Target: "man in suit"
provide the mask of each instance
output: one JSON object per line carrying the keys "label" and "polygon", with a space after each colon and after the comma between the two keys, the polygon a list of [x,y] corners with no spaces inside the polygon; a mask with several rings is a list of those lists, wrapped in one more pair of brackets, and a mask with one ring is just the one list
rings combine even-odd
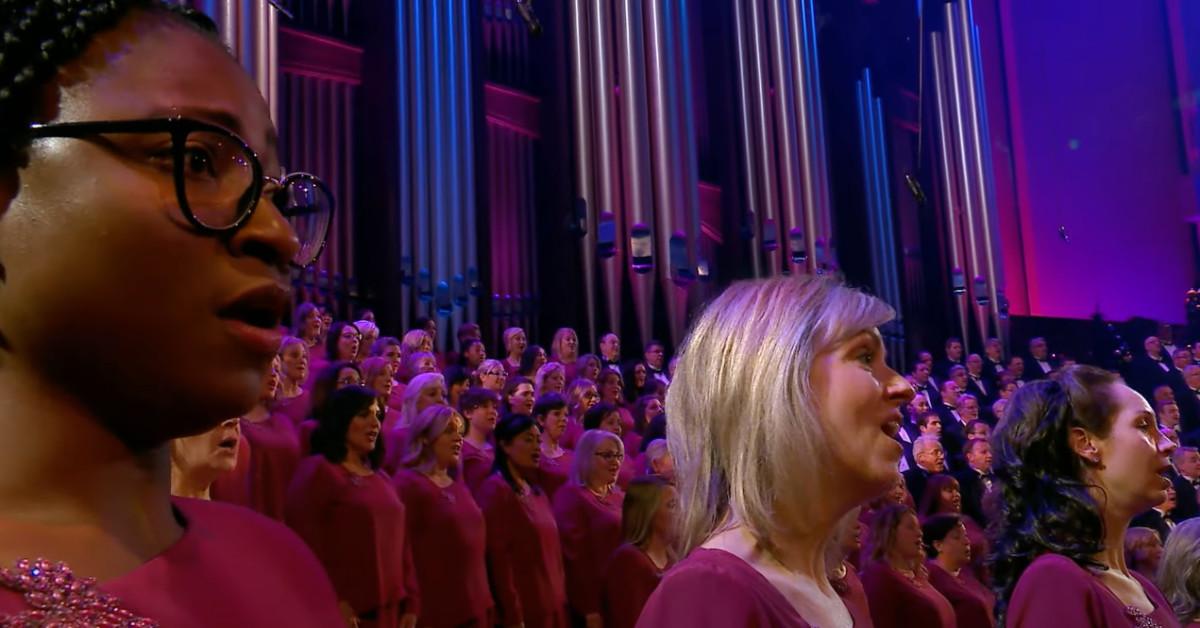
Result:
{"label": "man in suit", "polygon": [[965,391],[975,396],[983,405],[990,405],[997,397],[995,380],[989,377],[985,369],[985,362],[982,356],[973,353],[968,356],[965,364],[968,377]]}
{"label": "man in suit", "polygon": [[1185,367],[1181,373],[1184,383],[1184,387],[1176,396],[1176,400],[1179,405],[1180,413],[1181,432],[1188,433],[1200,431],[1200,365],[1193,364]]}
{"label": "man in suit", "polygon": [[599,344],[601,363],[605,367],[621,373],[620,339],[617,334],[610,332],[600,338]]}
{"label": "man in suit", "polygon": [[1176,525],[1177,521],[1172,510],[1176,509],[1177,495],[1174,487],[1167,487],[1166,496],[1162,503],[1134,517],[1130,523],[1131,527],[1145,527],[1157,531],[1161,540],[1165,542],[1171,531]]}
{"label": "man in suit", "polygon": [[1200,506],[1197,502],[1197,485],[1200,485],[1200,453],[1195,446],[1180,446],[1172,453],[1172,461],[1177,474],[1173,480],[1173,484],[1177,499],[1174,514],[1174,520],[1181,521],[1200,515]]}
{"label": "man in suit", "polygon": [[1143,353],[1135,357],[1133,362],[1130,366],[1131,387],[1147,397],[1151,396],[1155,388],[1164,385],[1176,384],[1172,376],[1176,371],[1173,363],[1164,352],[1160,340],[1155,336],[1148,336],[1143,343]]}
{"label": "man in suit", "polygon": [[1054,371],[1058,365],[1049,352],[1046,340],[1042,337],[1034,337],[1029,344],[1029,355],[1025,362],[1024,376],[1027,381],[1042,379],[1047,379],[1050,373]]}
{"label": "man in suit", "polygon": [[948,417],[943,417],[943,424],[941,441],[947,453],[947,466],[953,469],[964,469],[966,465],[964,458],[964,446],[967,440],[967,428],[970,423],[980,418],[980,406],[976,397],[968,393],[964,393],[958,396],[955,408]]}
{"label": "man in suit", "polygon": [[962,364],[964,350],[962,340],[956,337],[947,338],[945,345],[945,357],[934,365],[933,374],[940,379],[947,379],[950,370],[953,366]]}
{"label": "man in suit", "polygon": [[932,407],[939,407],[942,401],[938,389],[931,376],[931,367],[925,362],[917,361],[914,364],[910,375],[915,394],[924,394],[928,401]]}
{"label": "man in suit", "polygon": [[1005,365],[1002,354],[1002,345],[999,339],[994,337],[988,339],[985,344],[985,350],[984,371],[992,382],[997,382],[1002,374],[1005,370]]}
{"label": "man in suit", "polygon": [[968,467],[956,474],[960,487],[962,498],[963,512],[971,517],[982,526],[986,527],[988,522],[983,510],[982,504],[984,495],[991,489],[992,483],[991,471],[992,459],[990,444],[986,439],[978,438],[971,438],[965,446],[965,456]]}
{"label": "man in suit", "polygon": [[1005,371],[1012,377],[1013,381],[1019,387],[1024,386],[1027,381],[1024,375],[1025,363],[1023,356],[1015,355],[1010,357]]}
{"label": "man in suit", "polygon": [[936,436],[926,435],[917,439],[913,446],[914,456],[916,467],[910,469],[903,474],[908,489],[913,498],[915,503],[920,503],[929,478],[934,474],[945,472],[945,451]]}

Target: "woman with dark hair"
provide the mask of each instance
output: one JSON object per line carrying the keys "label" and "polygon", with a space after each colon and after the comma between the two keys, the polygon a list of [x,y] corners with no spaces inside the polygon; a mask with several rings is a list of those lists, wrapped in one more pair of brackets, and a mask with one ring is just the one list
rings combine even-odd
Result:
{"label": "woman with dark hair", "polygon": [[473,494],[477,495],[480,486],[493,470],[495,455],[495,449],[491,442],[499,417],[499,397],[494,391],[477,387],[468,389],[461,397],[459,409],[466,421],[466,435],[462,445],[461,468],[461,477]]}
{"label": "woman with dark hair", "polygon": [[995,599],[994,594],[971,574],[972,549],[961,517],[956,514],[936,514],[926,519],[922,526],[930,584],[948,600],[954,608],[958,628],[990,628],[995,625],[993,610]]}
{"label": "woman with dark hair", "polygon": [[395,475],[395,486],[407,513],[407,531],[412,544],[418,583],[423,603],[418,626],[432,628],[493,627],[494,604],[488,586],[485,559],[485,527],[482,513],[465,484],[454,479],[450,472],[459,465],[465,420],[454,408],[439,405],[425,408],[411,424],[408,446],[401,459],[402,469]]}
{"label": "woman with dark hair", "polygon": [[348,361],[357,363],[360,346],[363,340],[363,334],[353,323],[338,321],[333,324],[326,342],[326,362]]}
{"label": "woman with dark hair", "polygon": [[[653,436],[654,438],[665,437],[665,430],[662,435],[656,434],[650,435],[648,428],[655,419],[664,413],[665,409],[664,405],[660,398],[655,395],[644,395],[639,397],[633,406],[632,417],[632,432],[637,435],[638,450],[643,449],[642,445],[648,436]],[[633,439],[625,439],[628,444]]]}
{"label": "woman with dark hair", "polygon": [[[620,416],[616,407],[605,403],[597,403],[584,414],[583,423],[583,430],[598,430],[610,433],[621,439],[622,431],[620,420]],[[632,479],[638,475],[639,466],[636,452],[629,452],[622,447],[623,456],[619,470],[617,482],[622,489],[628,486]]]}
{"label": "woman with dark hair", "polygon": [[617,476],[624,458],[623,446],[618,435],[602,430],[590,429],[580,439],[567,484],[558,490],[553,501],[555,518],[561,538],[568,600],[575,625],[601,626],[601,589],[603,568],[613,553],[621,544],[621,510],[624,493],[617,485]]}
{"label": "woman with dark hair", "polygon": [[635,420],[630,410],[625,407],[626,403],[623,394],[624,386],[620,372],[611,368],[602,368],[596,381],[599,397],[599,401],[617,407],[621,418],[622,436],[627,452],[637,452],[641,450],[641,433],[635,430]]}
{"label": "woman with dark hair", "polygon": [[326,412],[330,398],[335,391],[349,386],[357,386],[362,384],[361,371],[357,365],[348,361],[328,363],[317,375],[312,384],[312,400],[310,416],[297,427],[301,457],[308,457],[311,453],[311,436],[317,428],[322,415]]}
{"label": "woman with dark hair", "polygon": [[566,429],[566,402],[561,395],[551,393],[538,398],[531,413],[539,427],[542,435],[540,447],[539,474],[540,485],[552,501],[558,489],[567,482],[574,455],[572,451],[561,446],[560,442]]}
{"label": "woman with dark hair", "polygon": [[647,371],[645,364],[640,361],[627,362],[623,370],[624,393],[628,404],[635,404],[639,398],[646,394],[648,378]]}
{"label": "woman with dark hair", "polygon": [[860,577],[868,598],[873,623],[876,628],[955,628],[957,624],[956,615],[951,603],[931,585],[923,562],[924,556],[922,529],[915,512],[905,506],[889,506],[873,516],[870,528],[871,547],[869,557]]}
{"label": "woman with dark hair", "polygon": [[548,362],[547,354],[542,346],[536,344],[532,344],[527,347],[521,355],[520,366],[518,370],[518,374],[527,378],[533,379],[541,368]]}
{"label": "woman with dark hair", "polygon": [[287,494],[286,520],[317,555],[334,584],[346,622],[366,626],[413,628],[420,610],[411,541],[406,535],[406,510],[387,475],[378,469],[383,458],[377,392],[357,385],[339,389],[331,395],[310,441],[313,455],[301,461]]}
{"label": "woman with dark hair", "polygon": [[323,326],[321,313],[317,306],[309,301],[298,305],[293,314],[293,324],[291,330],[292,335],[303,340],[310,358],[323,360],[325,356],[325,348],[322,342]]}
{"label": "woman with dark hair", "polygon": [[673,550],[675,516],[678,505],[677,492],[665,478],[648,476],[636,479],[631,483],[622,503],[621,524],[622,545],[615,551],[607,562],[602,578],[602,614],[605,628],[633,628],[646,602],[661,580],[663,574],[676,560]]}
{"label": "woman with dark hair", "polygon": [[473,375],[478,371],[487,358],[485,346],[481,340],[477,338],[467,338],[462,341],[460,354],[456,363]]}
{"label": "woman with dark hair", "polygon": [[516,413],[521,414],[532,415],[535,398],[533,384],[525,378],[517,376],[507,380],[501,395],[501,411],[503,415]]}
{"label": "woman with dark hair", "polygon": [[1003,626],[1173,626],[1177,623],[1167,602],[1151,582],[1126,567],[1123,549],[1125,532],[1134,516],[1162,502],[1170,482],[1165,476],[1174,444],[1159,432],[1153,411],[1144,398],[1109,372],[1084,365],[1064,368],[1053,380],[1028,383],[1013,395],[1005,419],[997,426],[992,441],[994,485],[990,496],[997,516],[988,532],[992,543],[991,572],[997,596],[997,620]]}
{"label": "woman with dark hair", "polygon": [[962,496],[958,479],[946,474],[935,474],[929,478],[920,504],[917,511],[922,520],[941,514],[957,515],[966,532],[970,547],[971,559],[970,569],[979,581],[986,583],[991,581],[984,560],[990,550],[984,529],[968,515],[964,515],[962,509]]}
{"label": "woman with dark hair", "polygon": [[527,628],[564,628],[568,625],[563,565],[557,526],[549,500],[537,484],[539,456],[539,429],[530,416],[513,414],[500,422],[495,433],[496,443],[494,473],[481,485],[478,500],[486,521],[488,568],[501,626],[523,625]]}
{"label": "woman with dark hair", "polygon": [[443,370],[444,382],[446,389],[446,405],[453,408],[458,408],[461,395],[464,392],[470,387],[470,377],[466,370],[456,365],[452,365]]}
{"label": "woman with dark hair", "polygon": [[[331,591],[310,553],[284,526],[238,507],[171,496],[169,441],[209,431],[254,406],[281,339],[280,327],[288,307],[291,266],[311,264],[317,248],[309,231],[299,237],[289,224],[290,206],[272,203],[298,181],[282,175],[270,114],[257,86],[222,45],[211,19],[155,0],[4,0],[0,5],[0,330],[0,400],[0,623],[86,625],[328,626],[339,622]],[[86,356],[104,364],[79,377],[80,361],[65,356]],[[305,224],[322,223],[316,212]]]}

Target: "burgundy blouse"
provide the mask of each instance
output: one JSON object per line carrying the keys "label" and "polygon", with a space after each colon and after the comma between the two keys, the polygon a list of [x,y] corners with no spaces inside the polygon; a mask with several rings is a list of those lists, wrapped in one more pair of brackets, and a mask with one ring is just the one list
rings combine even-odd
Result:
{"label": "burgundy blouse", "polygon": [[969,568],[963,568],[957,577],[947,571],[936,561],[931,560],[926,563],[929,573],[929,581],[951,604],[955,611],[958,628],[992,628],[995,624],[993,611],[995,598],[989,590],[976,580]]}
{"label": "burgundy blouse", "polygon": [[462,470],[460,476],[473,495],[477,495],[482,482],[491,474],[495,458],[495,449],[480,449],[470,442],[463,439],[460,459]]}
{"label": "burgundy blouse", "polygon": [[566,579],[568,601],[573,612],[580,617],[601,612],[601,587],[603,570],[614,551],[622,544],[621,523],[624,492],[614,487],[603,499],[584,486],[566,484],[557,491],[553,504],[555,518],[561,539]]}
{"label": "burgundy blouse", "polygon": [[928,582],[920,579],[915,581],[898,572],[889,565],[880,561],[873,561],[863,570],[861,577],[870,607],[873,624],[877,628],[956,628],[957,621],[954,609],[950,602]]}
{"label": "burgundy blouse", "polygon": [[634,628],[647,601],[661,581],[662,573],[642,550],[634,545],[627,543],[620,546],[611,556],[602,577],[601,607],[605,628]]}
{"label": "burgundy blouse", "polygon": [[251,452],[248,485],[249,507],[271,518],[282,521],[284,517],[284,502],[287,489],[300,458],[300,448],[296,428],[289,417],[281,413],[273,413],[263,422],[241,421],[242,432],[251,445]]}
{"label": "burgundy blouse", "polygon": [[555,494],[568,480],[572,463],[574,459],[574,452],[563,448],[563,454],[557,458],[550,458],[544,454],[539,458],[540,485],[552,501]]}
{"label": "burgundy blouse", "polygon": [[831,580],[832,584],[844,603],[852,618],[854,628],[874,628],[870,613],[870,608],[864,587],[856,572],[856,568],[849,561],[844,561],[845,575],[841,580]]}
{"label": "burgundy blouse", "polygon": [[1156,608],[1147,616],[1123,604],[1100,580],[1098,576],[1062,555],[1044,554],[1033,561],[1020,576],[1014,589],[1005,617],[1005,625],[1009,628],[1086,626],[1090,628],[1143,628],[1150,625],[1146,621],[1146,617],[1164,628],[1173,628],[1179,625],[1168,602],[1152,583],[1136,572],[1131,572],[1145,590],[1146,595]]}

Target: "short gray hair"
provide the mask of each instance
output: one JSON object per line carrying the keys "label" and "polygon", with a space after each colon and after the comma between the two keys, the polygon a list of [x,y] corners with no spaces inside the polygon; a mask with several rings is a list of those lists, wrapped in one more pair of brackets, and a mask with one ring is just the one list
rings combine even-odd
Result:
{"label": "short gray hair", "polygon": [[830,533],[813,528],[811,522],[794,513],[833,490],[837,480],[822,471],[834,460],[829,445],[831,438],[818,416],[815,394],[810,379],[815,358],[847,338],[882,325],[894,317],[894,310],[882,301],[825,276],[803,275],[733,283],[698,316],[681,348],[678,369],[667,394],[668,446],[676,462],[680,509],[679,555],[685,555],[734,520],[746,527],[760,545],[773,552],[772,537]]}
{"label": "short gray hair", "polygon": [[645,474],[650,475],[655,474],[654,467],[654,463],[660,460],[670,454],[668,443],[665,439],[655,439],[648,444],[644,451]]}
{"label": "short gray hair", "polygon": [[927,450],[932,448],[936,448],[944,451],[943,447],[938,437],[931,435],[925,435],[917,438],[913,443],[913,453],[914,457]]}
{"label": "short gray hair", "polygon": [[593,460],[595,452],[603,442],[610,440],[616,444],[619,452],[624,456],[625,452],[624,446],[620,437],[608,431],[595,429],[586,431],[577,442],[574,458],[569,472],[568,483],[579,486],[586,486],[593,469]]}

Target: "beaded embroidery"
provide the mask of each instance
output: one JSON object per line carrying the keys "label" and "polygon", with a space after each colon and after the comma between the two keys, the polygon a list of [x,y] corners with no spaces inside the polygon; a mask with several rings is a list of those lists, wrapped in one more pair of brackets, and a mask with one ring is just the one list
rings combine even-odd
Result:
{"label": "beaded embroidery", "polygon": [[24,601],[32,608],[14,615],[0,615],[0,628],[31,628],[45,626],[54,626],[64,628],[103,627],[140,628],[158,628],[158,623],[152,620],[138,617],[123,607],[115,597],[99,591],[94,578],[77,578],[65,563],[51,563],[43,559],[31,560],[18,560],[13,568],[0,568],[0,586],[23,594]]}
{"label": "beaded embroidery", "polygon": [[1125,606],[1125,612],[1133,622],[1134,628],[1164,628],[1149,615],[1132,606]]}

